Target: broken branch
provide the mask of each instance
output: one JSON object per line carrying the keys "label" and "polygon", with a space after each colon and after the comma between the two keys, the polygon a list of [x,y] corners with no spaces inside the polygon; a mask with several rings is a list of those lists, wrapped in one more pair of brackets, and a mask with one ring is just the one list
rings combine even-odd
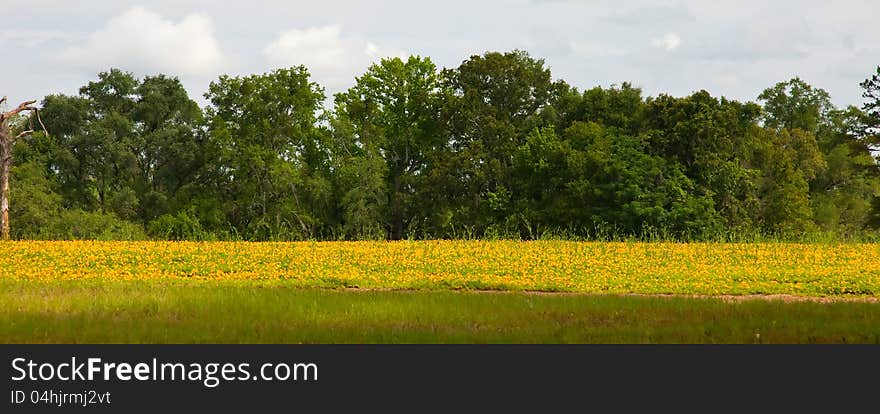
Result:
{"label": "broken branch", "polygon": [[30,100],[32,101],[27,101],[22,103],[16,108],[8,112],[4,113],[0,116],[0,121],[11,118],[11,117],[15,116],[24,111],[36,111],[36,107],[30,106],[37,102],[34,100]]}
{"label": "broken branch", "polygon": [[46,137],[50,136],[49,135],[48,131],[43,123],[42,119],[41,119],[39,110],[34,110],[35,113],[39,123]]}
{"label": "broken branch", "polygon": [[25,136],[32,134],[35,131],[33,130],[27,130],[18,134],[13,140],[14,141],[19,139]]}

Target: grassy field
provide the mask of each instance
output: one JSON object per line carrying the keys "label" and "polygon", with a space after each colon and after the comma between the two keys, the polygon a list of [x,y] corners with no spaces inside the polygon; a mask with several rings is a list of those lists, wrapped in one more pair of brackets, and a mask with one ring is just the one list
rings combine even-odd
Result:
{"label": "grassy field", "polygon": [[[285,243],[35,242],[3,242],[0,260],[0,342],[12,343],[828,343],[880,343],[880,246],[867,244],[719,244],[438,241],[431,242]],[[805,300],[730,300],[740,295],[771,295]],[[577,294],[537,294],[524,291],[572,292]]]}
{"label": "grassy field", "polygon": [[307,290],[285,287],[252,287],[152,282],[64,282],[50,285],[2,282],[0,286],[0,342],[59,343],[880,343],[880,303],[841,302],[829,303],[752,300],[734,302],[712,299],[460,292],[406,292]]}

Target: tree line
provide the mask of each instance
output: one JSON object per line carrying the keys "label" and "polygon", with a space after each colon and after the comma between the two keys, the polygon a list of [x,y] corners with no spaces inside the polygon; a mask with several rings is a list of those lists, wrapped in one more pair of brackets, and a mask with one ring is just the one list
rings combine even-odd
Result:
{"label": "tree line", "polygon": [[333,96],[333,104],[303,66],[241,77],[221,76],[209,86],[204,109],[191,99],[177,78],[165,75],[138,77],[116,69],[103,72],[73,95],[49,95],[41,102],[41,121],[30,138],[14,142],[10,212],[12,238],[22,239],[326,240],[500,237],[535,239],[549,236],[575,238],[660,237],[681,240],[710,240],[767,235],[790,239],[820,233],[838,238],[874,237],[880,224],[880,168],[872,150],[880,145],[880,72],[863,83],[865,107],[835,108],[827,92],[795,78],[765,89],[754,102],[740,102],[700,91],[684,97],[647,97],[630,83],[581,90],[553,77],[545,62],[518,50],[471,56],[455,69],[438,68],[429,58],[385,59],[371,66],[349,90]]}

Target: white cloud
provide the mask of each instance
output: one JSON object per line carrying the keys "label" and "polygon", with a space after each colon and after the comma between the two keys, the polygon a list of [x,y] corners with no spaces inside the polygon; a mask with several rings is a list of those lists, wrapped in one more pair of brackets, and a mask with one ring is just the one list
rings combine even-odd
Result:
{"label": "white cloud", "polygon": [[59,56],[60,61],[91,69],[106,69],[109,65],[131,70],[167,72],[171,75],[214,75],[224,59],[214,33],[212,19],[200,14],[191,14],[176,23],[140,6],[136,6],[118,16],[111,18],[103,28],[91,34],[84,44],[63,50]]}
{"label": "white cloud", "polygon": [[739,82],[739,78],[736,74],[730,73],[721,73],[715,77],[715,83],[724,87],[728,88],[732,88],[737,86]]}
{"label": "white cloud", "polygon": [[35,47],[51,41],[61,41],[63,42],[71,40],[72,36],[68,33],[55,30],[27,30],[21,31],[8,30],[4,31],[0,31],[0,46],[10,43],[19,43],[27,47]]}
{"label": "white cloud", "polygon": [[636,26],[651,25],[659,23],[667,24],[672,23],[684,24],[694,22],[695,18],[686,6],[679,3],[680,4],[652,5],[644,5],[638,6],[621,11],[616,9],[605,18],[617,24],[631,26]]}
{"label": "white cloud", "polygon": [[341,24],[319,27],[314,27],[302,30],[290,30],[283,33],[265,48],[263,52],[270,64],[277,67],[285,67],[305,65],[315,79],[332,91],[338,91],[352,84],[355,78],[365,71],[369,65],[385,57],[404,57],[405,53],[396,50],[383,48],[372,42],[354,37],[344,36]]}
{"label": "white cloud", "polygon": [[681,37],[674,33],[666,33],[665,35],[659,38],[653,38],[651,41],[652,46],[656,48],[662,49],[666,51],[672,51],[676,49],[680,46],[681,42]]}
{"label": "white cloud", "polygon": [[595,58],[602,57],[618,57],[626,55],[627,52],[621,48],[595,41],[575,41],[570,44],[572,52],[581,57]]}
{"label": "white cloud", "polygon": [[368,42],[365,49],[365,53],[369,56],[375,56],[377,55],[379,51],[379,47],[375,44],[371,42]]}
{"label": "white cloud", "polygon": [[[371,61],[390,54],[384,49],[391,46],[432,58],[439,66],[456,67],[472,54],[521,48],[546,61],[556,75],[578,88],[629,81],[645,88],[645,94],[668,93],[681,96],[703,88],[735,99],[753,99],[765,88],[797,74],[830,92],[838,105],[862,105],[860,83],[880,65],[877,17],[880,13],[880,0],[802,1],[741,0],[735,3],[691,0],[639,0],[624,2],[569,0],[450,0],[441,7],[426,7],[420,2],[393,0],[382,2],[335,0],[312,2],[265,0],[246,2],[223,2],[216,0],[87,0],[1,0],[5,23],[0,29],[0,49],[6,59],[0,70],[2,93],[18,101],[51,93],[73,93],[111,63],[145,74],[143,68],[178,67],[199,56],[195,53],[144,53],[142,42],[157,37],[151,33],[166,24],[179,29],[186,15],[195,11],[210,16],[223,53],[220,66],[208,75],[191,76],[169,68],[168,73],[177,73],[196,100],[216,74],[245,75],[270,70],[270,60],[280,65],[308,64],[318,82],[326,86],[349,87]],[[320,68],[309,61],[307,52],[285,57],[280,46],[270,59],[265,47],[290,29],[322,28],[331,23],[340,24],[338,32],[325,36],[346,52],[335,55],[340,61]],[[103,48],[89,46],[90,35],[108,31],[108,18],[139,4],[162,16],[146,24],[130,18],[132,27],[145,27],[138,31],[124,27],[104,37],[102,44],[130,32],[109,58]],[[179,36],[166,43],[171,50],[182,50],[176,42],[192,44],[192,36]],[[679,37],[678,46],[667,52],[676,42],[662,39],[669,32]],[[726,72],[738,75],[736,81],[725,76]],[[65,50],[71,46],[80,46],[76,53]],[[84,70],[70,70],[74,63]]]}

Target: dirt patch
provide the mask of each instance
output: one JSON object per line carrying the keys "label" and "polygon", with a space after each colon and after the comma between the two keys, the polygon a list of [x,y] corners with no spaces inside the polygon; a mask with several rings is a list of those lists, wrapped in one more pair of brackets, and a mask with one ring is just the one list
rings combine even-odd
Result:
{"label": "dirt patch", "polygon": [[[446,290],[444,291],[486,294],[512,294],[516,293],[539,296],[607,296],[630,297],[663,298],[715,299],[735,303],[757,300],[774,301],[780,301],[789,303],[798,302],[829,303],[849,302],[868,303],[880,303],[880,298],[865,296],[829,296],[823,297],[780,294],[719,295],[658,294],[616,293],[555,292],[543,291],[483,290]],[[418,292],[423,291],[427,292],[433,290],[398,289],[344,288],[345,291],[362,292]]]}
{"label": "dirt patch", "polygon": [[820,297],[804,296],[781,294],[774,294],[762,295],[758,294],[742,295],[680,295],[658,294],[651,295],[645,294],[625,294],[620,296],[652,297],[671,298],[682,297],[686,298],[707,299],[719,299],[728,302],[740,302],[756,300],[778,301],[789,302],[805,302],[826,303],[849,302],[880,303],[880,299],[876,297],[864,297],[856,296],[850,297],[842,296]]}

